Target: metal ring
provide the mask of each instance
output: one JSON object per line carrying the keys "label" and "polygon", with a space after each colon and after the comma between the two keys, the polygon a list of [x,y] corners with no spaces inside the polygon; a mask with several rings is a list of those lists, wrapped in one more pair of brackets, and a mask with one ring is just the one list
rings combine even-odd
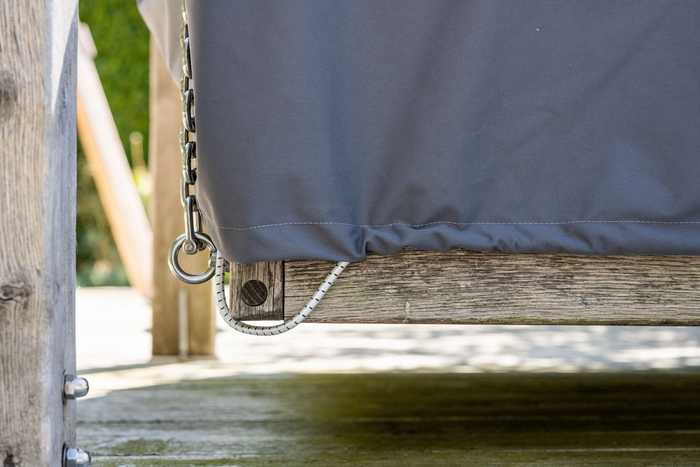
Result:
{"label": "metal ring", "polygon": [[195,232],[194,235],[197,240],[205,245],[209,252],[209,264],[208,268],[205,272],[197,274],[191,274],[183,270],[179,263],[179,254],[187,238],[187,234],[181,234],[173,243],[170,252],[168,264],[171,271],[177,278],[186,283],[191,284],[201,284],[206,282],[214,276],[215,270],[214,260],[217,250],[211,239],[207,234]]}

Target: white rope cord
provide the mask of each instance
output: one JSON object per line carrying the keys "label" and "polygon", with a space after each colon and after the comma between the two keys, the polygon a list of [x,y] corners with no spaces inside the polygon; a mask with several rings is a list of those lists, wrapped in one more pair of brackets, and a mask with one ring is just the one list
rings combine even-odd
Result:
{"label": "white rope cord", "polygon": [[232,329],[245,334],[260,336],[267,336],[278,335],[288,331],[294,328],[304,321],[312,312],[341,274],[349,264],[348,262],[338,262],[319,287],[312,297],[301,310],[293,318],[278,325],[270,326],[257,326],[248,324],[234,318],[226,300],[224,281],[224,265],[225,261],[221,253],[217,251],[215,262],[215,266],[214,283],[217,309],[220,315]]}

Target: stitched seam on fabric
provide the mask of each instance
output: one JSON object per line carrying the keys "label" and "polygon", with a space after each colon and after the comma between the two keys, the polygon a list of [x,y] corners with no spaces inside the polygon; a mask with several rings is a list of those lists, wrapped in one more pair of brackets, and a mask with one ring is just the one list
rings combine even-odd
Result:
{"label": "stitched seam on fabric", "polygon": [[324,222],[289,222],[265,224],[246,226],[223,226],[217,227],[221,230],[240,231],[246,231],[289,226],[308,226],[331,225],[372,228],[378,228],[398,226],[404,226],[417,228],[435,225],[453,225],[458,226],[481,225],[561,225],[584,224],[652,224],[667,225],[700,224],[700,220],[674,221],[642,220],[587,220],[556,221],[514,221],[510,222],[502,221],[479,221],[469,222],[447,221],[435,221],[426,223],[416,224],[401,222],[395,222],[383,224],[360,224],[341,222],[328,221]]}

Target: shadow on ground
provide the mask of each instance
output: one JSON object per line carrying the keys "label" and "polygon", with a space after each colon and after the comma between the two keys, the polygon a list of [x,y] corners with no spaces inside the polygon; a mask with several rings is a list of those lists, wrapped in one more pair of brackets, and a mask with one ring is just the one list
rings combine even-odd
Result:
{"label": "shadow on ground", "polygon": [[303,465],[342,466],[485,465],[700,465],[700,373],[666,372],[639,373],[555,374],[474,374],[389,373],[265,376],[206,379],[117,391],[79,403],[79,443],[96,454],[96,466],[218,466]]}

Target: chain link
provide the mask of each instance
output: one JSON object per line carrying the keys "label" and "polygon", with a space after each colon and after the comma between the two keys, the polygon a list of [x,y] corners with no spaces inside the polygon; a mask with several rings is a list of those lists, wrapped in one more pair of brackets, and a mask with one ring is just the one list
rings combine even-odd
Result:
{"label": "chain link", "polygon": [[[339,262],[327,277],[304,307],[290,319],[278,325],[268,327],[251,325],[238,320],[228,306],[225,298],[224,275],[228,263],[217,249],[209,236],[202,232],[202,217],[194,190],[197,179],[197,152],[195,134],[195,92],[192,86],[192,68],[189,33],[186,12],[183,0],[183,31],[181,41],[183,56],[183,76],[181,82],[181,88],[183,108],[182,122],[183,126],[180,137],[182,160],[181,200],[185,214],[185,232],[176,239],[171,248],[169,259],[169,266],[174,275],[184,282],[191,284],[203,283],[216,276],[214,283],[217,300],[217,309],[229,326],[242,333],[254,335],[276,335],[289,331],[301,323],[309,316],[343,271],[348,266],[348,262]],[[189,256],[205,249],[209,251],[209,266],[205,272],[198,274],[191,274],[182,269],[179,264],[179,254],[182,249]]]}
{"label": "chain link", "polygon": [[[206,282],[212,277],[215,271],[214,262],[217,250],[209,236],[202,231],[202,217],[194,190],[197,179],[197,167],[196,162],[197,156],[195,135],[196,131],[195,120],[195,92],[192,86],[192,68],[189,31],[185,6],[183,0],[183,25],[181,39],[183,62],[181,85],[182,105],[182,129],[180,135],[182,166],[180,197],[181,203],[184,209],[185,232],[176,239],[171,248],[171,253],[169,259],[169,266],[174,275],[186,283],[194,284]],[[190,274],[183,270],[179,263],[179,253],[181,249],[190,256],[204,250],[209,250],[209,260],[208,269],[200,274]]]}

